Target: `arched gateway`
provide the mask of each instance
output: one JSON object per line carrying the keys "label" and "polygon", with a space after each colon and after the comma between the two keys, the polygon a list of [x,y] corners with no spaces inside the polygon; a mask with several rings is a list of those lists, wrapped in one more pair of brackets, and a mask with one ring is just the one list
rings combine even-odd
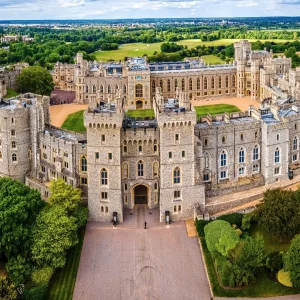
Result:
{"label": "arched gateway", "polygon": [[147,186],[143,185],[138,185],[134,187],[132,192],[133,194],[134,202],[135,206],[137,204],[148,204],[149,192],[149,190]]}

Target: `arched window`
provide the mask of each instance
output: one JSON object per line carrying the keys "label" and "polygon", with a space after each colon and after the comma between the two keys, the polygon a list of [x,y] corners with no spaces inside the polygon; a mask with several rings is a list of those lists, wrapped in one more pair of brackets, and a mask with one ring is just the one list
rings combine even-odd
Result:
{"label": "arched window", "polygon": [[97,86],[93,85],[93,93],[96,93],[96,87]]}
{"label": "arched window", "polygon": [[241,148],[239,151],[239,162],[240,164],[245,162],[245,152],[244,148]]}
{"label": "arched window", "polygon": [[103,85],[100,85],[100,93],[103,93],[104,91]]}
{"label": "arched window", "polygon": [[224,150],[223,150],[220,155],[220,163],[221,167],[227,166],[227,152]]}
{"label": "arched window", "polygon": [[82,156],[81,161],[81,171],[83,172],[87,172],[87,160],[86,156]]}
{"label": "arched window", "polygon": [[223,135],[222,140],[223,145],[226,141],[226,139]]}
{"label": "arched window", "polygon": [[123,148],[123,152],[126,153],[127,153],[127,146],[124,146]]}
{"label": "arched window", "polygon": [[298,139],[296,135],[293,140],[293,150],[298,150]]}
{"label": "arched window", "polygon": [[116,94],[119,89],[119,86],[117,85],[116,84],[115,89]]}
{"label": "arched window", "polygon": [[143,86],[141,84],[137,84],[135,88],[135,97],[143,97]]}
{"label": "arched window", "polygon": [[158,168],[159,170],[158,166],[158,162],[154,162],[153,167],[153,177],[159,176],[158,175]]}
{"label": "arched window", "polygon": [[15,136],[16,134],[15,130],[13,128],[11,131],[11,136]]}
{"label": "arched window", "polygon": [[189,80],[189,90],[192,90],[193,88],[193,83],[191,77]]}
{"label": "arched window", "polygon": [[227,75],[225,80],[226,84],[226,88],[230,87],[229,86],[229,79]]}
{"label": "arched window", "polygon": [[18,154],[14,153],[12,155],[12,162],[16,162],[17,160],[17,155]]}
{"label": "arched window", "polygon": [[152,93],[155,93],[156,91],[156,85],[154,79],[152,82]]}
{"label": "arched window", "polygon": [[280,163],[280,149],[277,147],[274,154],[275,154],[274,159],[275,163]]}
{"label": "arched window", "polygon": [[101,185],[107,185],[108,183],[108,173],[106,169],[105,168],[101,170]]}
{"label": "arched window", "polygon": [[153,151],[156,153],[158,151],[157,140],[154,140]]}
{"label": "arched window", "polygon": [[200,90],[200,78],[197,78],[197,90]]}
{"label": "arched window", "polygon": [[185,91],[185,81],[186,80],[182,79],[182,91]]}
{"label": "arched window", "polygon": [[207,89],[208,88],[208,84],[207,77],[205,77],[204,80],[204,89]]}
{"label": "arched window", "polygon": [[124,163],[123,166],[123,178],[128,178],[129,172],[128,163]]}
{"label": "arched window", "polygon": [[12,141],[12,147],[13,149],[16,148],[16,142],[14,141]]}
{"label": "arched window", "polygon": [[167,82],[167,91],[170,92],[171,92],[171,83],[169,79]]}
{"label": "arched window", "polygon": [[123,87],[123,93],[127,93],[127,86],[125,84]]}
{"label": "arched window", "polygon": [[112,93],[112,89],[110,85],[108,85],[108,90],[107,88],[108,94],[110,94]]}
{"label": "arched window", "polygon": [[222,88],[222,78],[223,77],[219,76],[219,88]]}
{"label": "arched window", "polygon": [[86,85],[85,90],[86,94],[87,93],[89,92],[89,88],[88,85]]}
{"label": "arched window", "polygon": [[259,148],[256,144],[255,147],[253,149],[253,159],[254,161],[259,159]]}
{"label": "arched window", "polygon": [[176,167],[173,172],[173,180],[174,184],[180,184],[181,178],[181,172],[179,167]]}
{"label": "arched window", "polygon": [[204,155],[204,167],[205,169],[209,169],[210,167],[210,157],[208,153],[206,152]]}
{"label": "arched window", "polygon": [[215,86],[215,80],[213,76],[211,79],[211,88],[213,88],[214,90]]}
{"label": "arched window", "polygon": [[139,161],[138,164],[138,176],[140,177],[144,176],[144,165],[142,161]]}

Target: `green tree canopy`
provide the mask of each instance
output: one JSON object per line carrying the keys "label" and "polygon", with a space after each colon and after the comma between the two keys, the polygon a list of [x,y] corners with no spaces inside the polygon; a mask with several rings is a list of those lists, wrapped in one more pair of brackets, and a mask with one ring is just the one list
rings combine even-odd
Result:
{"label": "green tree canopy", "polygon": [[31,245],[31,230],[37,216],[45,204],[42,200],[39,193],[35,190],[31,189],[19,182],[3,176],[0,180],[0,254],[4,254],[8,259],[12,256],[28,251]]}
{"label": "green tree canopy", "polygon": [[292,241],[289,249],[284,256],[284,269],[290,272],[290,278],[293,285],[293,287],[300,287],[300,235],[296,235],[293,239]]}
{"label": "green tree canopy", "polygon": [[3,300],[13,300],[17,299],[17,292],[15,287],[13,283],[10,282],[8,278],[4,277],[0,277],[0,299]]}
{"label": "green tree canopy", "polygon": [[54,83],[51,74],[45,69],[39,66],[30,66],[30,67],[23,69],[20,74],[17,78],[17,84],[19,91],[23,93],[28,92],[37,93],[35,94],[45,95],[49,96],[53,90],[54,88]]}

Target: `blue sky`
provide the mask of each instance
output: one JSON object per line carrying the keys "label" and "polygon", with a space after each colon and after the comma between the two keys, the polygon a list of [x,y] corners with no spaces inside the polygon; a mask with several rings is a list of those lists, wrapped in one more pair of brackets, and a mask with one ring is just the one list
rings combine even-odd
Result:
{"label": "blue sky", "polygon": [[125,18],[178,17],[235,17],[258,16],[300,16],[300,0],[203,0],[199,1],[181,0],[0,0],[0,20],[21,19],[104,19]]}

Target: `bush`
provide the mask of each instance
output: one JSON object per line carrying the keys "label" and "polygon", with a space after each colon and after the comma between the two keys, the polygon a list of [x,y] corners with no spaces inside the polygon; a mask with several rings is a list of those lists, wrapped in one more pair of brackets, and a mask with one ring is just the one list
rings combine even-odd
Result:
{"label": "bush", "polygon": [[266,267],[271,270],[272,275],[273,274],[276,273],[281,269],[283,268],[283,260],[282,253],[277,251],[267,254],[269,255],[268,256],[266,260]]}
{"label": "bush", "polygon": [[225,258],[225,257],[220,255],[220,256],[217,257],[215,261],[215,266],[219,275],[222,285],[225,286],[235,287],[235,281],[234,276],[233,267],[230,261]]}
{"label": "bush", "polygon": [[242,222],[242,227],[241,225],[242,230],[249,230],[251,228],[251,224],[252,224],[254,218],[254,214],[252,212],[247,214],[246,213],[243,217]]}
{"label": "bush", "polygon": [[41,269],[37,270],[32,273],[32,278],[33,282],[37,285],[48,285],[49,282],[54,272],[54,269],[50,267],[46,266]]}
{"label": "bush", "polygon": [[232,225],[238,225],[236,226],[241,227],[242,225],[243,214],[237,213],[233,213],[231,214],[223,215],[218,217],[217,220],[222,220],[226,221]]}
{"label": "bush", "polygon": [[201,220],[196,219],[196,229],[198,233],[199,237],[203,237],[205,236],[204,229],[204,227],[211,221]]}
{"label": "bush", "polygon": [[20,255],[17,255],[19,256],[9,258],[8,262],[7,262],[6,266],[5,266],[10,278],[16,286],[22,283],[25,283],[30,276],[32,271],[32,262],[28,261],[29,260],[25,258]]}
{"label": "bush", "polygon": [[292,287],[292,283],[290,277],[290,272],[285,272],[284,269],[281,269],[278,273],[277,278],[279,282],[280,283],[285,286],[290,287]]}
{"label": "bush", "polygon": [[27,300],[45,300],[47,295],[47,285],[38,285],[24,290],[24,299]]}

